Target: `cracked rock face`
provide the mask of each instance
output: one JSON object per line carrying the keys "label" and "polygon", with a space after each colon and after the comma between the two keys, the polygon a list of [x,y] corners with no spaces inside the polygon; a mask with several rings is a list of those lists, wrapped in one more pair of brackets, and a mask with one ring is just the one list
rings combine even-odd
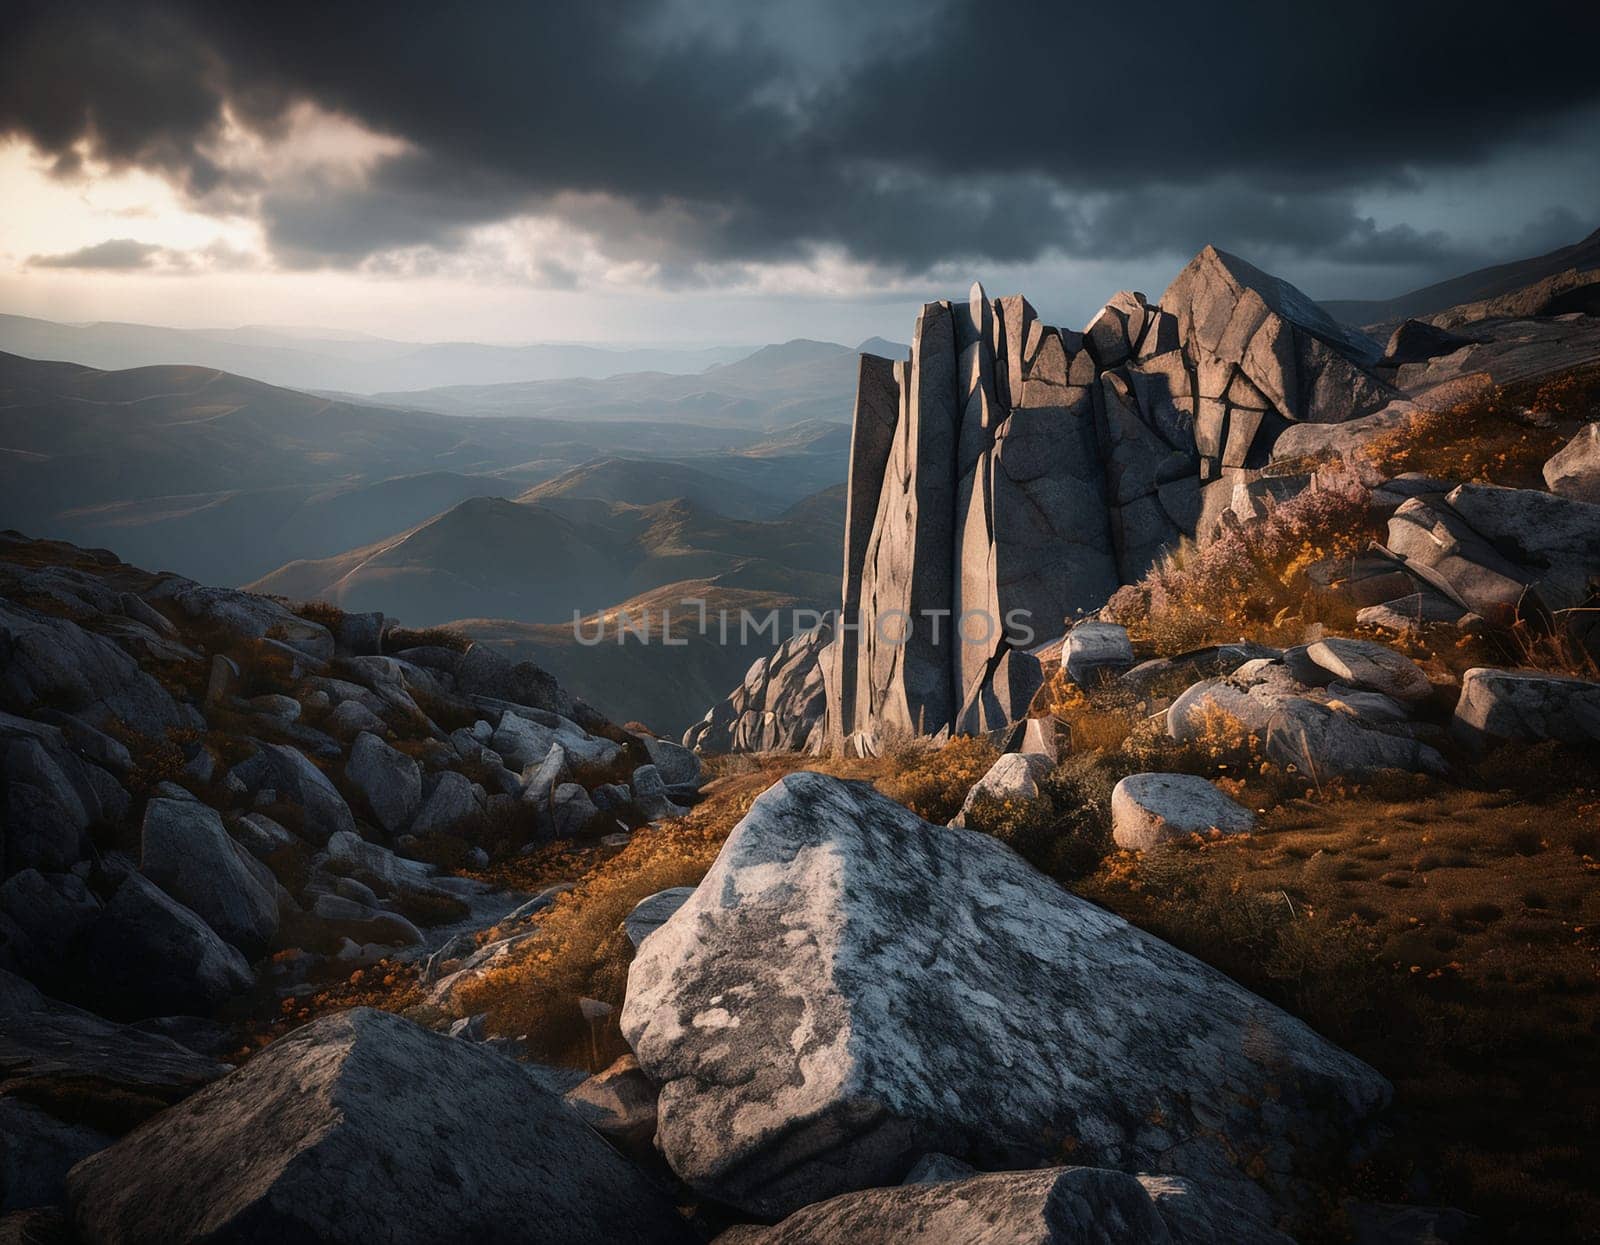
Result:
{"label": "cracked rock face", "polygon": [[691,899],[642,945],[631,969],[621,1026],[645,1073],[661,1087],[657,1144],[675,1171],[697,1190],[758,1214],[775,1216],[841,1192],[898,1182],[922,1154],[937,1150],[990,1168],[1045,1163],[1066,1144],[1087,1163],[1189,1177],[1258,1209],[1295,1202],[1300,1164],[1344,1150],[1390,1094],[1378,1073],[1219,973],[1057,886],[992,838],[934,826],[865,788],[813,773],[784,778],[756,801]]}
{"label": "cracked rock face", "polygon": [[825,685],[835,641],[832,615],[817,626],[790,637],[775,652],[752,663],[741,686],[707,712],[683,737],[683,747],[711,753],[732,751],[803,750],[808,746],[826,707]]}
{"label": "cracked rock face", "polygon": [[1019,670],[1028,648],[1062,635],[1071,616],[1096,609],[1122,584],[1134,581],[1182,537],[1203,535],[1243,489],[1282,483],[1258,480],[1279,434],[1298,421],[1335,423],[1375,412],[1395,395],[1372,370],[1382,352],[1378,344],[1337,324],[1295,287],[1209,247],[1178,276],[1157,306],[1135,291],[1116,294],[1081,334],[1043,324],[1021,296],[991,299],[975,284],[966,302],[930,302],[917,319],[909,361],[862,359],[848,490],[840,637],[825,675],[829,711],[820,742],[836,749],[884,734],[991,731],[1023,717],[1027,707]]}
{"label": "cracked rock face", "polygon": [[81,1239],[101,1243],[265,1242],[282,1241],[429,1243],[455,1239],[484,1243],[691,1240],[673,1208],[557,1098],[510,1059],[434,1034],[394,1015],[360,1008],[326,1018],[279,1041],[245,1065],[72,1170],[67,1183],[69,1209]]}

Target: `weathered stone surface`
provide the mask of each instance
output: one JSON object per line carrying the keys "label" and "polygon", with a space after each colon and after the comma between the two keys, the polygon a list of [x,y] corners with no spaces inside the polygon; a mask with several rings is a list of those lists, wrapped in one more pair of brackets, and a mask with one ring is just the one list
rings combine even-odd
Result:
{"label": "weathered stone surface", "polygon": [[431,835],[457,835],[470,836],[481,820],[484,811],[469,779],[459,771],[445,771],[438,776],[437,783],[411,823],[411,833],[421,837]]}
{"label": "weathered stone surface", "polygon": [[1452,734],[1463,743],[1479,747],[1501,740],[1530,741],[1553,739],[1583,748],[1600,744],[1600,683],[1539,673],[1478,667],[1466,671],[1451,726]]}
{"label": "weathered stone surface", "polygon": [[601,767],[611,764],[621,754],[621,746],[610,739],[594,736],[570,720],[553,714],[546,721],[537,721],[525,715],[507,711],[501,717],[492,737],[492,748],[500,754],[507,766],[519,770],[546,757],[552,744],[559,743],[572,761]]}
{"label": "weathered stone surface", "polygon": [[668,787],[696,787],[700,784],[703,766],[700,757],[692,751],[672,741],[645,736],[638,736],[648,756]]}
{"label": "weathered stone surface", "polygon": [[1422,362],[1472,345],[1475,339],[1457,334],[1423,321],[1408,319],[1395,328],[1388,340],[1380,365],[1387,367],[1397,367],[1407,364]]}
{"label": "weathered stone surface", "polygon": [[382,829],[390,834],[397,834],[406,829],[421,806],[422,792],[421,771],[416,761],[395,750],[373,733],[364,732],[355,737],[345,769],[346,780],[365,800]]}
{"label": "weathered stone surface", "polygon": [[328,721],[327,728],[338,739],[351,739],[364,732],[379,734],[386,729],[385,722],[371,709],[356,699],[341,701],[335,708]]}
{"label": "weathered stone surface", "polygon": [[834,644],[834,621],[831,615],[816,626],[789,637],[770,655],[752,662],[740,687],[708,711],[704,718],[685,732],[683,746],[705,753],[740,751],[801,750],[817,741],[815,733],[828,708],[822,656]]}
{"label": "weathered stone surface", "polygon": [[231,589],[204,586],[173,575],[145,595],[146,599],[171,603],[189,619],[209,627],[221,629],[241,639],[262,639],[268,637],[316,661],[326,662],[335,655],[334,637],[325,627],[302,618],[271,598]]}
{"label": "weathered stone surface", "polygon": [[1002,755],[969,791],[961,809],[950,822],[951,826],[964,827],[975,804],[984,798],[1001,801],[1027,802],[1039,798],[1039,783],[1054,767],[1051,758],[1039,753],[1014,752]]}
{"label": "weathered stone surface", "polygon": [[1066,636],[1062,651],[1062,666],[1071,680],[1082,687],[1093,688],[1102,681],[1115,678],[1134,665],[1134,654],[1126,628],[1117,624],[1101,622],[1078,623]]}
{"label": "weathered stone surface", "polygon": [[1128,850],[1148,850],[1168,842],[1181,841],[1192,835],[1232,834],[1250,831],[1255,823],[1254,815],[1223,794],[1205,778],[1189,774],[1145,773],[1122,778],[1113,790],[1111,801],[1113,838],[1118,846]]}
{"label": "weathered stone surface", "polygon": [[672,1206],[517,1064],[472,1044],[432,1034],[392,1014],[360,1009],[325,1018],[276,1042],[238,1070],[74,1169],[67,1182],[74,1227],[86,1242],[111,1245],[286,1241],[428,1243],[458,1239],[485,1243],[690,1240]]}
{"label": "weathered stone surface", "polygon": [[1309,658],[1342,682],[1358,689],[1382,693],[1406,701],[1424,700],[1431,694],[1431,685],[1422,670],[1404,655],[1372,642],[1344,637],[1329,637],[1311,644],[1306,648]]}
{"label": "weathered stone surface", "polygon": [[147,805],[141,833],[140,870],[173,898],[203,920],[216,934],[254,960],[267,950],[278,927],[276,884],[271,872],[229,837],[217,812],[193,800],[153,799]]}
{"label": "weathered stone surface", "polygon": [[1209,245],[1175,278],[1160,300],[1162,308],[1177,317],[1179,339],[1201,366],[1235,367],[1290,420],[1335,423],[1367,414],[1387,403],[1392,391],[1369,370],[1382,354],[1376,342],[1336,323],[1299,289]]}
{"label": "weathered stone surface", "polygon": [[1158,687],[1169,684],[1175,679],[1187,680],[1191,684],[1198,679],[1232,673],[1247,661],[1263,658],[1276,658],[1281,655],[1279,650],[1250,642],[1212,646],[1164,658],[1154,658],[1141,663],[1120,676],[1117,686],[1135,697],[1145,697]]}
{"label": "weathered stone surface", "polygon": [[868,626],[862,636],[856,698],[857,714],[894,731],[933,731],[949,722],[955,706],[951,681],[948,619],[944,626],[944,644],[936,638],[937,621],[929,611],[949,610],[952,599],[958,431],[962,414],[956,398],[957,361],[950,305],[930,302],[919,315],[902,391],[905,403],[890,450],[883,487],[863,566],[861,609]]}
{"label": "weathered stone surface", "polygon": [[0,885],[0,967],[15,968],[48,988],[70,978],[87,933],[98,915],[99,902],[81,879],[73,873],[42,873],[30,867],[17,872]]}
{"label": "weathered stone surface", "polygon": [[[62,872],[89,855],[88,829],[93,822],[121,815],[127,798],[115,781],[77,756],[59,728],[2,712],[0,714],[0,807],[4,813],[5,834],[0,837],[0,875],[34,867],[44,872]],[[120,793],[119,807],[109,801]]]}
{"label": "weathered stone surface", "polygon": [[957,1241],[986,1245],[1074,1245],[1090,1241],[1107,1245],[1169,1245],[1173,1240],[1154,1203],[1136,1176],[1087,1166],[975,1175],[966,1180],[911,1184],[849,1193],[797,1210],[772,1228],[744,1230],[720,1239],[734,1245],[854,1245],[878,1241],[909,1245],[946,1245]]}
{"label": "weathered stone surface", "polygon": [[1496,624],[1509,623],[1529,607],[1525,599],[1536,576],[1505,557],[1445,501],[1434,498],[1412,498],[1398,507],[1388,524],[1387,548],[1405,561],[1405,565],[1428,584],[1468,610]]}
{"label": "weathered stone surface", "polygon": [[626,936],[636,948],[662,925],[687,901],[694,891],[694,887],[673,887],[653,894],[639,901],[624,919],[623,925]]}
{"label": "weathered stone surface", "polygon": [[1306,686],[1293,677],[1281,662],[1264,660],[1247,663],[1228,678],[1201,681],[1182,693],[1167,710],[1167,732],[1177,740],[1190,740],[1211,729],[1235,730],[1254,740],[1264,754],[1283,765],[1294,765],[1312,781],[1334,774],[1363,775],[1388,768],[1442,774],[1449,768],[1437,750],[1403,733],[1390,733],[1326,705],[1327,692]]}
{"label": "weathered stone surface", "polygon": [[297,930],[298,939],[310,948],[326,952],[336,951],[345,939],[357,945],[374,944],[385,946],[415,946],[424,942],[423,936],[409,920],[397,913],[387,911],[339,894],[325,893],[317,896],[305,917],[304,928]]}
{"label": "weathered stone surface", "polygon": [[1584,425],[1567,444],[1544,464],[1543,477],[1551,492],[1574,501],[1600,504],[1600,421],[1594,421]]}
{"label": "weathered stone surface", "polygon": [[[1039,1163],[1057,1137],[1072,1136],[1085,1161],[1184,1175],[1255,1207],[1268,1199],[1235,1165],[1245,1155],[1278,1199],[1294,1201],[1296,1164],[1316,1153],[1339,1152],[1389,1094],[1378,1074],[1217,972],[1056,886],[995,840],[967,831],[933,827],[872,791],[813,773],[785,777],[756,801],[689,902],[641,946],[631,967],[622,1027],[646,1074],[661,1087],[657,1143],[677,1173],[696,1189],[764,1215],[784,1213],[823,1197],[899,1179],[918,1155],[935,1150],[990,1166]],[[1269,1103],[1259,1092],[1264,1080],[1277,1091]]]}
{"label": "weathered stone surface", "polygon": [[1600,588],[1600,506],[1532,489],[1518,489],[1468,483],[1457,487],[1445,499],[1452,510],[1493,546],[1505,554],[1530,577],[1541,601],[1552,610],[1583,606]]}
{"label": "weathered stone surface", "polygon": [[587,1124],[608,1139],[625,1148],[641,1148],[647,1146],[653,1137],[656,1125],[656,1089],[640,1070],[637,1060],[631,1054],[623,1056],[603,1071],[587,1079],[566,1093],[565,1100]]}
{"label": "weathered stone surface", "polygon": [[676,804],[669,798],[666,784],[656,766],[650,763],[635,769],[631,778],[632,800],[641,813],[650,820],[682,816],[687,810]]}
{"label": "weathered stone surface", "polygon": [[576,783],[562,783],[555,788],[552,794],[552,813],[555,838],[572,838],[591,828],[598,813],[596,806],[585,789]]}
{"label": "weathered stone surface", "polygon": [[62,1203],[66,1173],[73,1165],[110,1144],[114,1138],[94,1128],[63,1121],[17,1097],[0,1095],[0,1213]]}
{"label": "weathered stone surface", "polygon": [[104,993],[105,1011],[137,1017],[181,1013],[207,1014],[232,994],[250,987],[253,981],[249,966],[239,951],[219,937],[205,921],[138,872],[126,873],[87,937],[86,961]]}
{"label": "weathered stone surface", "polygon": [[308,841],[321,845],[335,832],[355,830],[354,818],[347,804],[327,776],[300,751],[287,745],[264,744],[253,756],[233,767],[230,773],[249,793],[272,789],[280,800],[300,806],[304,814],[302,833]]}
{"label": "weathered stone surface", "polygon": [[559,743],[553,743],[543,760],[524,769],[522,799],[547,815],[553,813],[553,795],[556,788],[570,780],[570,766],[566,752]]}
{"label": "weathered stone surface", "polygon": [[1429,589],[1361,609],[1356,616],[1356,621],[1365,626],[1380,627],[1399,632],[1419,631],[1430,625],[1439,624],[1462,626],[1475,617],[1460,605],[1434,590]]}
{"label": "weathered stone surface", "polygon": [[157,681],[140,669],[138,663],[112,641],[97,635],[67,619],[46,615],[8,601],[0,601],[0,703],[22,713],[41,703],[69,712],[101,728],[118,721],[142,734],[160,738],[169,727],[193,726],[192,719]]}

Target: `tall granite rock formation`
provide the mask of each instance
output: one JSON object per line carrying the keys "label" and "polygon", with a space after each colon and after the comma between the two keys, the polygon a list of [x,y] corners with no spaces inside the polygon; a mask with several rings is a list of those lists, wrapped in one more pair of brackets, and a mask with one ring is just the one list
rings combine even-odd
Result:
{"label": "tall granite rock formation", "polygon": [[918,317],[909,360],[861,359],[850,465],[841,603],[833,640],[817,656],[828,698],[825,719],[807,733],[809,746],[869,750],[889,735],[990,731],[1021,717],[1043,676],[1029,650],[1062,634],[1070,616],[1099,608],[1118,586],[1139,579],[1164,550],[1213,526],[1240,486],[1260,477],[1279,433],[1296,422],[1335,423],[1373,412],[1395,395],[1373,369],[1383,351],[1377,343],[1334,322],[1299,289],[1209,246],[1178,275],[1157,305],[1135,292],[1117,293],[1081,333],[1045,325],[1022,296],[992,300],[975,284],[966,303],[930,302]]}

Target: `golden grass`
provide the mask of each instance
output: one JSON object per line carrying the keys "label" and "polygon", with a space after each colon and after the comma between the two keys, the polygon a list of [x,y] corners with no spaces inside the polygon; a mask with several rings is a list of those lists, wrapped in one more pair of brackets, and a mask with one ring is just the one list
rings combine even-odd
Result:
{"label": "golden grass", "polygon": [[[1490,389],[1484,394],[1441,411],[1419,411],[1404,425],[1374,439],[1365,449],[1369,461],[1386,477],[1414,471],[1456,482],[1477,481],[1516,487],[1543,488],[1542,465],[1569,439],[1574,421],[1591,418],[1600,398],[1600,369],[1584,368],[1541,381]],[[1524,417],[1524,409],[1534,412],[1537,423]]]}
{"label": "golden grass", "polygon": [[1574,1239],[1600,1225],[1600,1197],[1582,1161],[1600,1118],[1600,1078],[1593,1055],[1600,1003],[1600,795],[1582,790],[1540,801],[1419,781],[1408,796],[1375,790],[1321,802],[1290,801],[1268,809],[1255,833],[1187,848],[1112,855],[1077,887],[1082,893],[1204,959],[1289,1009],[1385,1072],[1396,1084],[1395,1136],[1359,1175],[1352,1193],[1382,1200],[1415,1200],[1412,1181],[1420,1172],[1434,1182],[1426,1200],[1458,1205],[1488,1218],[1494,1240]]}

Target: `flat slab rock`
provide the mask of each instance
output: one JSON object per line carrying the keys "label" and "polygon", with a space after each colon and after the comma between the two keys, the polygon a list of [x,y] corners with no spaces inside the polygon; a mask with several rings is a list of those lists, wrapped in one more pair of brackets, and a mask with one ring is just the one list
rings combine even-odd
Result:
{"label": "flat slab rock", "polygon": [[[1089,1164],[1186,1176],[1257,1211],[1298,1202],[1297,1168],[1314,1155],[1340,1154],[1391,1094],[1377,1072],[1213,969],[1055,885],[994,838],[932,825],[866,787],[804,772],[787,776],[757,799],[690,900],[640,950],[631,967],[621,1026],[647,1076],[661,1086],[657,1145],[680,1178],[706,1194],[769,1218],[850,1190],[898,1182],[922,1154],[937,1150],[991,1169],[1045,1163],[1067,1143]],[[1258,1171],[1270,1195],[1244,1174]]]}
{"label": "flat slab rock", "polygon": [[325,1018],[276,1042],[249,1063],[73,1169],[66,1184],[73,1225],[86,1245],[299,1242],[403,1245],[455,1241],[510,1245],[523,1242],[684,1241],[692,1239],[671,1205],[520,1066],[500,1055],[429,1032],[388,1012],[358,1009]]}
{"label": "flat slab rock", "polygon": [[994,1173],[850,1193],[801,1209],[771,1228],[741,1227],[717,1237],[717,1245],[849,1245],[892,1241],[906,1245],[1082,1245],[1215,1245],[1294,1245],[1291,1239],[1225,1202],[1209,1202],[1185,1181],[1166,1177],[1143,1177],[1092,1167],[1058,1167],[1032,1171]]}
{"label": "flat slab rock", "polygon": [[1117,783],[1110,798],[1114,842],[1126,850],[1148,850],[1166,843],[1183,840],[1194,834],[1234,834],[1250,831],[1255,823],[1254,815],[1218,790],[1209,780],[1196,775],[1169,773],[1147,773],[1128,776]]}

